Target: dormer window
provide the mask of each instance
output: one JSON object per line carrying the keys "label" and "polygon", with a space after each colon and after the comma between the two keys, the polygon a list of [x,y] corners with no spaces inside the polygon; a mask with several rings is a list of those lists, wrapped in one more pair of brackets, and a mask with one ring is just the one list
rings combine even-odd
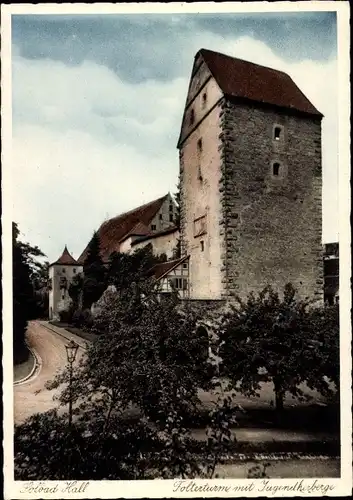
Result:
{"label": "dormer window", "polygon": [[190,116],[190,125],[193,125],[195,121],[195,114],[194,109],[191,109]]}

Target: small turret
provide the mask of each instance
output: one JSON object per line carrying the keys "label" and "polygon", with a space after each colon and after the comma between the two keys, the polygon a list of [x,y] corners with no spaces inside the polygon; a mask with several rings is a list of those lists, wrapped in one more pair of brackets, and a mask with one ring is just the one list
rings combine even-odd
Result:
{"label": "small turret", "polygon": [[82,272],[83,268],[74,258],[70,253],[65,245],[62,255],[54,262],[49,267],[50,290],[49,297],[49,319],[53,319],[57,320],[60,319],[59,312],[67,310],[71,304],[71,300],[68,292],[70,283],[76,275]]}

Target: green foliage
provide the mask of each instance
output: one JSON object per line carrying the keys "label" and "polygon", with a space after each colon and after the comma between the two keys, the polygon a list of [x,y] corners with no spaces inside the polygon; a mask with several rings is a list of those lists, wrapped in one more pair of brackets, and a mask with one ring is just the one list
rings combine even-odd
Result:
{"label": "green foliage", "polygon": [[[70,451],[75,445],[79,452],[69,451],[76,454],[74,469],[68,474],[68,466],[62,463],[64,444],[69,438],[57,429],[57,417],[53,417],[53,423],[44,422],[42,431],[33,421],[29,423],[28,431],[23,426],[16,437],[16,462],[22,478],[30,478],[21,464],[34,462],[38,474],[37,479],[50,479],[62,477],[100,479],[131,479],[161,477],[212,477],[215,466],[229,440],[229,419],[232,414],[228,400],[222,400],[212,413],[208,446],[206,456],[202,459],[191,451],[192,440],[184,418],[201,405],[198,395],[199,388],[207,390],[213,387],[214,369],[205,355],[204,340],[198,327],[199,317],[190,309],[181,309],[176,296],[165,298],[161,303],[153,282],[145,280],[124,289],[119,296],[115,295],[103,311],[106,324],[106,333],[89,345],[86,354],[73,369],[71,392],[68,386],[70,376],[66,369],[47,385],[47,389],[64,388],[57,397],[60,404],[65,407],[71,399],[74,409],[75,429],[78,433],[77,442],[67,444]],[[42,470],[38,458],[43,441],[49,444],[51,458]],[[130,425],[125,418],[126,410],[134,408],[139,420]],[[35,441],[34,446],[24,448],[23,439],[27,431]],[[50,434],[46,426],[54,432],[52,441],[48,438]]]}
{"label": "green foliage", "polygon": [[177,243],[173,251],[172,258],[173,260],[177,259],[181,257],[181,242],[180,237],[177,241]]}
{"label": "green foliage", "polygon": [[75,310],[72,316],[70,323],[72,323],[75,327],[90,330],[93,325],[93,320],[91,311],[88,309],[80,310],[82,309],[78,309],[76,310]]}
{"label": "green foliage", "polygon": [[83,276],[80,272],[80,274],[76,274],[73,278],[69,286],[68,291],[70,297],[72,301],[73,307],[75,310],[81,308],[82,298],[83,280]]}
{"label": "green foliage", "polygon": [[89,244],[88,253],[83,266],[82,302],[83,309],[91,308],[89,307],[100,298],[106,288],[107,281],[106,280],[106,269],[100,254],[100,239],[99,234],[95,232]]}
{"label": "green foliage", "polygon": [[146,447],[153,451],[158,445],[158,438],[155,431],[142,423],[129,424],[118,418],[111,419],[108,433],[104,428],[104,423],[98,418],[93,418],[88,422],[77,420],[72,427],[68,427],[66,415],[59,416],[56,411],[51,411],[44,414],[35,415],[22,425],[15,428],[15,474],[16,480],[76,480],[143,479],[153,478],[154,469],[150,467],[150,472],[145,471],[148,456],[145,451]]}
{"label": "green foliage", "polygon": [[153,254],[153,248],[152,244],[149,244],[144,247],[135,251],[131,254],[114,252],[111,256],[108,271],[108,285],[114,285],[118,292],[128,289],[132,283],[139,283],[148,278],[151,270],[156,264],[166,261],[166,255],[157,256]]}
{"label": "green foliage", "polygon": [[[268,286],[257,296],[251,293],[245,302],[237,297],[237,304],[224,317],[219,331],[220,347],[219,353],[223,360],[224,374],[231,380],[233,387],[248,396],[255,396],[260,389],[260,382],[273,382],[276,399],[276,408],[281,411],[286,391],[300,399],[305,398],[300,386],[303,382],[327,395],[331,390],[328,378],[334,382],[338,382],[338,316],[326,309],[311,308],[309,303],[297,300],[295,291],[289,283],[285,288],[283,300]],[[325,324],[329,317],[330,321]]]}
{"label": "green foliage", "polygon": [[42,264],[35,259],[45,256],[37,246],[33,247],[27,243],[24,243],[19,240],[19,230],[17,224],[13,223],[12,229],[13,233],[12,237],[13,275],[13,334],[14,356],[14,362],[17,363],[24,361],[27,356],[27,351],[25,345],[25,332],[28,320],[33,319],[44,314],[48,304],[48,295],[44,288],[47,284],[48,278],[48,263]]}
{"label": "green foliage", "polygon": [[214,476],[217,463],[222,463],[222,455],[226,452],[230,452],[233,448],[233,443],[236,442],[236,437],[232,435],[231,428],[231,424],[236,424],[235,413],[237,406],[232,405],[232,397],[223,395],[225,394],[221,390],[214,408],[210,413],[210,423],[207,428],[207,439],[208,454],[213,458],[207,465],[207,476],[211,478]]}

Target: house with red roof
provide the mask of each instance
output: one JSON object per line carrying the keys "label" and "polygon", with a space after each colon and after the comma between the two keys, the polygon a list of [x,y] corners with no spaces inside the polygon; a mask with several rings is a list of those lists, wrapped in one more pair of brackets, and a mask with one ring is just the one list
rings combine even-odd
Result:
{"label": "house with red roof", "polygon": [[[130,252],[143,247],[151,243],[155,254],[166,254],[169,259],[172,255],[178,240],[179,231],[175,224],[177,213],[177,206],[169,192],[164,196],[103,222],[98,230],[101,246],[101,255],[103,262],[108,263],[110,255],[114,252]],[[58,318],[59,311],[67,309],[70,303],[68,288],[75,275],[83,271],[83,265],[88,252],[89,242],[77,260],[72,257],[66,246],[62,254],[55,262],[50,265],[49,272],[51,287],[49,298],[49,311],[50,319]]]}
{"label": "house with red roof", "polygon": [[[154,238],[165,231],[173,228],[174,233],[176,231],[175,222],[177,214],[177,206],[172,196],[169,194],[103,222],[98,230],[101,244],[101,256],[104,262],[108,262],[110,255],[114,252],[126,252],[130,251],[133,243],[140,238],[148,236]],[[78,263],[83,264],[87,255],[89,245],[89,241],[86,247],[78,258]]]}

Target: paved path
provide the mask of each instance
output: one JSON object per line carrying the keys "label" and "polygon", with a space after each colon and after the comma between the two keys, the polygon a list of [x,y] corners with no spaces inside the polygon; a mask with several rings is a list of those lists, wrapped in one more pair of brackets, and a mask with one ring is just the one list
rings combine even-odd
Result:
{"label": "paved path", "polygon": [[[57,407],[57,402],[53,401],[53,397],[58,391],[49,391],[44,388],[46,382],[54,378],[56,372],[64,368],[67,362],[65,346],[69,341],[65,338],[44,327],[42,322],[34,321],[29,323],[27,331],[27,338],[29,346],[33,348],[40,358],[41,364],[40,368],[36,375],[31,379],[23,384],[14,386],[14,419],[16,424],[22,423],[25,419],[34,414],[40,412],[44,412],[53,408]],[[68,336],[82,345],[82,339],[72,334]],[[78,357],[82,355],[83,349],[78,349]],[[37,394],[35,394],[38,390],[42,391]]]}

